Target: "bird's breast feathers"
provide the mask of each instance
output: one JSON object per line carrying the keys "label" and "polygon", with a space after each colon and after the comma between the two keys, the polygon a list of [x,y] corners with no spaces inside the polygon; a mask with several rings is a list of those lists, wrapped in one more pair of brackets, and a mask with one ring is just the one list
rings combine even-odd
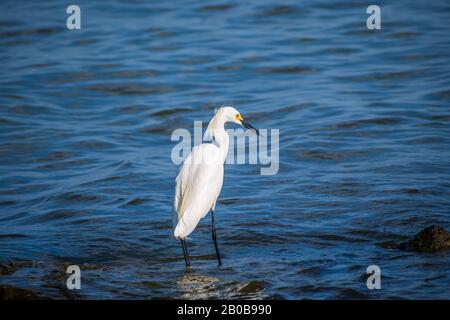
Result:
{"label": "bird's breast feathers", "polygon": [[174,205],[178,220],[186,214],[198,216],[199,219],[208,213],[212,206],[216,201],[219,195],[223,181],[223,164],[220,160],[220,152],[218,147],[213,144],[202,144],[194,148],[183,164],[176,179],[176,191]]}

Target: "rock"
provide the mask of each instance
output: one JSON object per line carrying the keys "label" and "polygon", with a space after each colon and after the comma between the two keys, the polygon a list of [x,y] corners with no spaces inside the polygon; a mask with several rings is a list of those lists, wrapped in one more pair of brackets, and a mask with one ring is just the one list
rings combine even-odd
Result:
{"label": "rock", "polygon": [[241,293],[251,293],[263,290],[265,287],[265,283],[262,281],[251,281],[247,283],[238,290]]}
{"label": "rock", "polygon": [[15,261],[11,262],[7,262],[7,263],[0,262],[0,275],[4,276],[5,275],[10,275],[14,273],[21,268],[30,267],[33,265],[32,262],[26,261]]}
{"label": "rock", "polygon": [[424,229],[420,232],[412,239],[399,245],[399,249],[403,250],[412,251],[431,253],[450,249],[450,233],[441,227],[433,225]]}
{"label": "rock", "polygon": [[10,286],[6,286],[2,285],[1,287],[0,285],[0,300],[41,300],[45,298],[39,296],[33,292],[29,290],[14,287]]}
{"label": "rock", "polygon": [[153,281],[144,281],[140,283],[142,284],[142,285],[146,287],[153,288],[160,288],[162,285],[160,283]]}

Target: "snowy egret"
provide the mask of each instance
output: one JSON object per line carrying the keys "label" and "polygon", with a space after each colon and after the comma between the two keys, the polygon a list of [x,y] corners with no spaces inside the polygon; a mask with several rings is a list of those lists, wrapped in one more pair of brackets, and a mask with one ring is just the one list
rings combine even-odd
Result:
{"label": "snowy egret", "polygon": [[174,201],[174,236],[181,241],[186,266],[190,265],[189,257],[185,240],[194,230],[201,219],[205,217],[211,209],[212,225],[212,237],[214,244],[219,265],[221,265],[221,260],[218,247],[216,233],[214,218],[216,203],[222,187],[224,174],[224,163],[227,156],[229,144],[229,136],[224,127],[225,123],[229,122],[238,124],[252,130],[257,134],[260,132],[242,118],[240,113],[232,107],[221,107],[215,114],[209,123],[205,133],[205,139],[213,141],[210,143],[203,143],[194,147],[183,163],[176,179],[176,185]]}

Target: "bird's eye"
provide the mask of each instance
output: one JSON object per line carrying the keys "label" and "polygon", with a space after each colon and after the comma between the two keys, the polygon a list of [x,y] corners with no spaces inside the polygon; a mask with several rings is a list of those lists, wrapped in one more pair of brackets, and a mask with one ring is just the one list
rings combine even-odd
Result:
{"label": "bird's eye", "polygon": [[235,118],[238,120],[242,120],[242,118],[240,114],[236,114]]}

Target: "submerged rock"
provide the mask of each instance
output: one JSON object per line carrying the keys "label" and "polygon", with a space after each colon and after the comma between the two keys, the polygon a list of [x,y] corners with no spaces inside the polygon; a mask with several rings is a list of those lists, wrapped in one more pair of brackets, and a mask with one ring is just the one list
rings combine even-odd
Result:
{"label": "submerged rock", "polygon": [[30,267],[34,264],[28,261],[14,261],[12,262],[0,262],[0,275],[4,276],[5,275],[10,275],[14,273],[21,268]]}
{"label": "submerged rock", "polygon": [[399,245],[399,249],[410,251],[424,252],[429,253],[441,251],[450,249],[450,233],[441,227],[433,225],[424,229],[420,232],[412,239],[408,241],[404,242]]}
{"label": "submerged rock", "polygon": [[25,289],[18,288],[10,286],[2,286],[4,285],[0,286],[0,300],[41,300],[46,298],[44,298],[39,296],[35,293],[29,290]]}
{"label": "submerged rock", "polygon": [[247,283],[238,290],[241,293],[251,293],[263,290],[265,287],[265,283],[262,281],[251,281]]}

